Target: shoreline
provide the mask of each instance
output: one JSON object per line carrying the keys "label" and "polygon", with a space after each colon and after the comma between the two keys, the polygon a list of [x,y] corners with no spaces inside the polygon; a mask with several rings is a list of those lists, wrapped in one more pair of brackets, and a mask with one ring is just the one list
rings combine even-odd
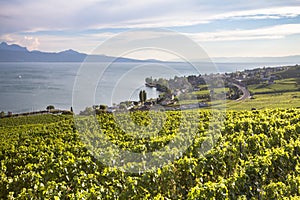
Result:
{"label": "shoreline", "polygon": [[35,111],[31,112],[19,113],[13,114],[12,112],[8,112],[8,114],[3,116],[0,116],[0,120],[2,118],[8,118],[24,116],[40,115],[47,114],[58,114],[56,115],[62,114],[69,115],[73,115],[73,112],[68,110],[65,110],[55,109],[53,110],[47,110]]}

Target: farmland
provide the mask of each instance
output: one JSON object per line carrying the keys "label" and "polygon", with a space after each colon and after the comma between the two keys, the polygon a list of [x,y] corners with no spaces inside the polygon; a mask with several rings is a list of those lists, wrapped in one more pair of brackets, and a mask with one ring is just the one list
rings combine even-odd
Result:
{"label": "farmland", "polygon": [[[223,122],[215,124],[213,118],[222,114],[213,115],[211,110],[199,110],[156,112],[133,112],[130,116],[120,113],[116,115],[105,113],[92,117],[82,117],[75,119],[71,116],[62,116],[44,115],[42,120],[37,116],[33,116],[4,119],[0,119],[0,158],[1,162],[0,199],[7,199],[182,199],[265,199],[300,198],[300,176],[300,109],[280,109],[276,108],[250,111],[227,111]],[[104,137],[120,149],[138,153],[156,152],[172,142],[180,132],[183,129],[185,134],[192,136],[190,144],[184,151],[174,148],[168,152],[159,151],[162,157],[176,152],[180,155],[170,162],[155,166],[139,173],[127,170],[132,166],[141,166],[139,160],[127,160],[123,168],[116,165],[108,165],[103,161],[99,152],[104,149],[105,141],[100,139]],[[145,132],[150,134],[141,136],[135,130],[136,125],[144,128]],[[216,141],[210,140],[212,127],[218,136]],[[203,152],[203,143],[207,142],[210,148]],[[107,147],[108,153],[116,153],[113,149]],[[95,122],[94,118],[100,126],[90,126]],[[151,126],[152,123],[157,124],[161,122],[161,126]],[[127,123],[130,118],[132,123]]]}

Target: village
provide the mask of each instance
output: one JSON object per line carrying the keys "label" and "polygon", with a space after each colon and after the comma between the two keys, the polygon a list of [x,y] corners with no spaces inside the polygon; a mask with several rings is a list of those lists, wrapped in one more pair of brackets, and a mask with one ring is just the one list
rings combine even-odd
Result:
{"label": "village", "polygon": [[[272,84],[282,77],[276,76],[276,72],[281,72],[286,70],[290,67],[287,66],[279,67],[268,67],[258,68],[221,74],[221,73],[216,74],[192,75],[180,77],[175,76],[173,79],[164,79],[162,78],[154,79],[148,76],[145,80],[145,86],[152,88],[156,88],[160,93],[159,97],[155,99],[147,99],[147,95],[145,91],[140,91],[139,101],[125,101],[110,107],[102,105],[100,110],[100,106],[92,107],[100,112],[116,112],[120,111],[153,110],[179,110],[209,107],[213,96],[219,95],[220,98],[223,96],[227,99],[232,100],[242,100],[247,98],[251,98],[250,92],[246,89],[250,85],[263,83]],[[184,103],[189,101],[191,103]]]}

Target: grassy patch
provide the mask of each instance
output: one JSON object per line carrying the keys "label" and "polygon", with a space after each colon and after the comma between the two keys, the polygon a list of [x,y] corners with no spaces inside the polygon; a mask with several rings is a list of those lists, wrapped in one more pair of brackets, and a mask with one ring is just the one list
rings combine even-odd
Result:
{"label": "grassy patch", "polygon": [[[220,94],[224,92],[225,92],[225,93],[229,91],[229,88],[214,88],[214,93],[216,94]],[[201,95],[210,94],[210,91],[208,90],[201,90],[199,91],[195,91],[191,93],[194,95]]]}
{"label": "grassy patch", "polygon": [[226,105],[227,109],[234,110],[249,110],[253,108],[259,109],[274,108],[295,108],[300,107],[300,92],[288,92],[284,93],[264,94],[256,95],[255,94],[254,99],[246,99],[245,101],[241,101],[237,102],[238,101],[232,101],[228,100]]}
{"label": "grassy patch", "polygon": [[251,85],[248,86],[249,91],[254,94],[272,93],[287,92],[298,91],[300,88],[300,87],[297,83],[298,79],[296,78],[287,78],[289,79],[276,80],[275,83],[271,84],[266,83]]}

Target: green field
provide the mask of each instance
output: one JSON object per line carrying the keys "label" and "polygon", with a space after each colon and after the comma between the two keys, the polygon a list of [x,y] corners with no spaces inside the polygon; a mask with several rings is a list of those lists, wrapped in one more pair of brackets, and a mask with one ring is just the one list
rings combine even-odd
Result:
{"label": "green field", "polygon": [[[214,88],[214,93],[216,94],[221,93],[225,93],[229,91],[229,88]],[[208,90],[202,90],[198,91],[195,91],[190,94],[197,95],[201,95],[210,94],[210,91]]]}
{"label": "green field", "polygon": [[[300,92],[296,91],[292,92],[279,93],[263,94],[257,94],[252,97],[252,98],[241,101],[229,100],[224,101],[220,100],[216,100],[209,102],[207,102],[208,105],[212,105],[213,107],[212,108],[224,109],[233,110],[250,110],[253,108],[259,109],[276,108],[299,108],[300,106]],[[201,102],[201,100],[195,99],[193,100],[183,100],[179,101],[180,106],[181,105],[196,104],[200,102]],[[202,108],[205,109],[210,109],[210,107],[208,108]]]}
{"label": "green field", "polygon": [[250,110],[253,108],[259,109],[274,108],[299,108],[300,106],[300,92],[287,92],[285,93],[264,94],[254,95],[254,97],[253,98],[242,101],[237,102],[237,101],[228,100],[226,103],[226,108],[232,110]]}
{"label": "green field", "polygon": [[[0,199],[293,199],[300,199],[300,109],[265,109],[252,111],[228,111],[224,117],[222,112],[213,113],[203,110],[190,110],[182,112],[175,111],[165,112],[141,112],[110,114],[103,113],[95,118],[87,117],[80,117],[75,120],[71,117],[48,115],[0,119],[0,168]],[[120,157],[120,162],[125,164],[118,167],[114,165],[116,155],[120,150],[138,153],[136,157]],[[156,157],[144,166],[146,161],[139,158],[140,154],[145,157],[147,152],[153,152]],[[159,158],[170,157],[176,155],[173,161],[162,163]],[[162,149],[166,146],[172,145],[175,140],[178,145],[168,149]],[[151,171],[143,172],[142,170],[152,165]],[[141,169],[140,173],[129,171],[134,168]],[[103,163],[112,163],[111,168]],[[187,149],[180,148],[188,144]],[[182,137],[181,133],[188,137]]]}
{"label": "green field", "polygon": [[288,79],[274,80],[276,81],[272,84],[265,83],[259,84],[250,85],[248,86],[248,90],[253,94],[273,93],[288,92],[295,91],[299,91],[300,89],[300,85],[298,84],[299,80],[296,78],[286,78]]}

